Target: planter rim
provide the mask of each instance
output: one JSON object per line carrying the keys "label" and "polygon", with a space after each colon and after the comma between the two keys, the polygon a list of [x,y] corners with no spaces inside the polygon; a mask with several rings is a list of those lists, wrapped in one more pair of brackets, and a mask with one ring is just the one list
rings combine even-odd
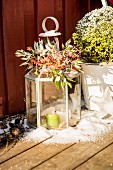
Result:
{"label": "planter rim", "polygon": [[104,63],[99,64],[101,63],[82,63],[82,65],[90,66],[94,66],[105,67],[109,67],[113,66],[113,62],[108,64]]}

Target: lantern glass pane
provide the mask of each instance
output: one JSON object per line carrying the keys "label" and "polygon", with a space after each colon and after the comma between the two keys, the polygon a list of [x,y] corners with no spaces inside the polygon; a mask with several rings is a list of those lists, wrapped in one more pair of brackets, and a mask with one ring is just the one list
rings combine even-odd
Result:
{"label": "lantern glass pane", "polygon": [[75,81],[72,83],[72,88],[69,88],[68,86],[68,98],[69,114],[69,126],[76,126],[76,125],[80,119],[81,117],[81,89],[80,76],[77,76],[79,77],[75,77],[73,80]]}
{"label": "lantern glass pane", "polygon": [[27,78],[25,78],[26,95],[26,105],[27,119],[27,123],[32,126],[36,127],[37,125],[37,117],[36,102],[36,84],[34,80]]}
{"label": "lantern glass pane", "polygon": [[[45,127],[49,129],[54,129],[55,127],[55,129],[59,127],[61,121],[58,112],[62,112],[65,111],[65,107],[66,103],[64,102],[66,102],[64,96],[65,98],[65,91],[64,91],[61,89],[57,89],[55,85],[52,81],[43,81],[45,82],[40,82],[40,96],[39,94],[40,98],[40,106],[38,108],[40,107],[40,122],[41,126]],[[64,121],[66,120],[66,116],[64,113],[63,117]]]}

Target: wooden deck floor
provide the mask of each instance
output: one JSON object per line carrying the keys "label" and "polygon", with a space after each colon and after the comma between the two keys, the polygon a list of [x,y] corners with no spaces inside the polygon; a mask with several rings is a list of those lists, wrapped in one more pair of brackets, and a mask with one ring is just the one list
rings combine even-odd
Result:
{"label": "wooden deck floor", "polygon": [[95,142],[80,143],[61,145],[62,144],[56,145],[47,145],[42,142],[41,143],[37,143],[24,141],[19,141],[15,146],[13,143],[9,145],[7,149],[1,148],[0,151],[0,169],[3,170],[32,170],[30,169],[37,170],[70,170],[74,169],[79,170],[113,170],[113,131],[105,136],[104,136],[103,140],[102,140]]}

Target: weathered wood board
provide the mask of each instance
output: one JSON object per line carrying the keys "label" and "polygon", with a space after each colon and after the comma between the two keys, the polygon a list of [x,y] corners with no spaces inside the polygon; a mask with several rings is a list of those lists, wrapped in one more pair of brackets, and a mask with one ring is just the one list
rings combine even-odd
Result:
{"label": "weathered wood board", "polygon": [[[81,170],[111,170],[113,169],[113,130],[112,132],[103,137],[103,139],[96,142],[82,142],[71,144],[65,144],[67,145],[59,144],[50,144],[38,143],[23,141],[18,142],[13,148],[1,155],[0,162],[1,162],[0,169],[3,170],[17,170],[19,169],[28,170],[32,169],[37,170],[55,170],[70,170],[74,169]],[[0,150],[3,152],[3,149]]]}

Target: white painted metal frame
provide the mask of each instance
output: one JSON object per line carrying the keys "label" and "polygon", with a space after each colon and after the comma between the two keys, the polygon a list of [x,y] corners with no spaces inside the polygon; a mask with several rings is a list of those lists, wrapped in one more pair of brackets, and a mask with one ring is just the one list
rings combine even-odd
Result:
{"label": "white painted metal frame", "polygon": [[66,92],[66,126],[68,129],[69,125],[69,111],[68,98],[68,86],[66,82],[65,94]]}

